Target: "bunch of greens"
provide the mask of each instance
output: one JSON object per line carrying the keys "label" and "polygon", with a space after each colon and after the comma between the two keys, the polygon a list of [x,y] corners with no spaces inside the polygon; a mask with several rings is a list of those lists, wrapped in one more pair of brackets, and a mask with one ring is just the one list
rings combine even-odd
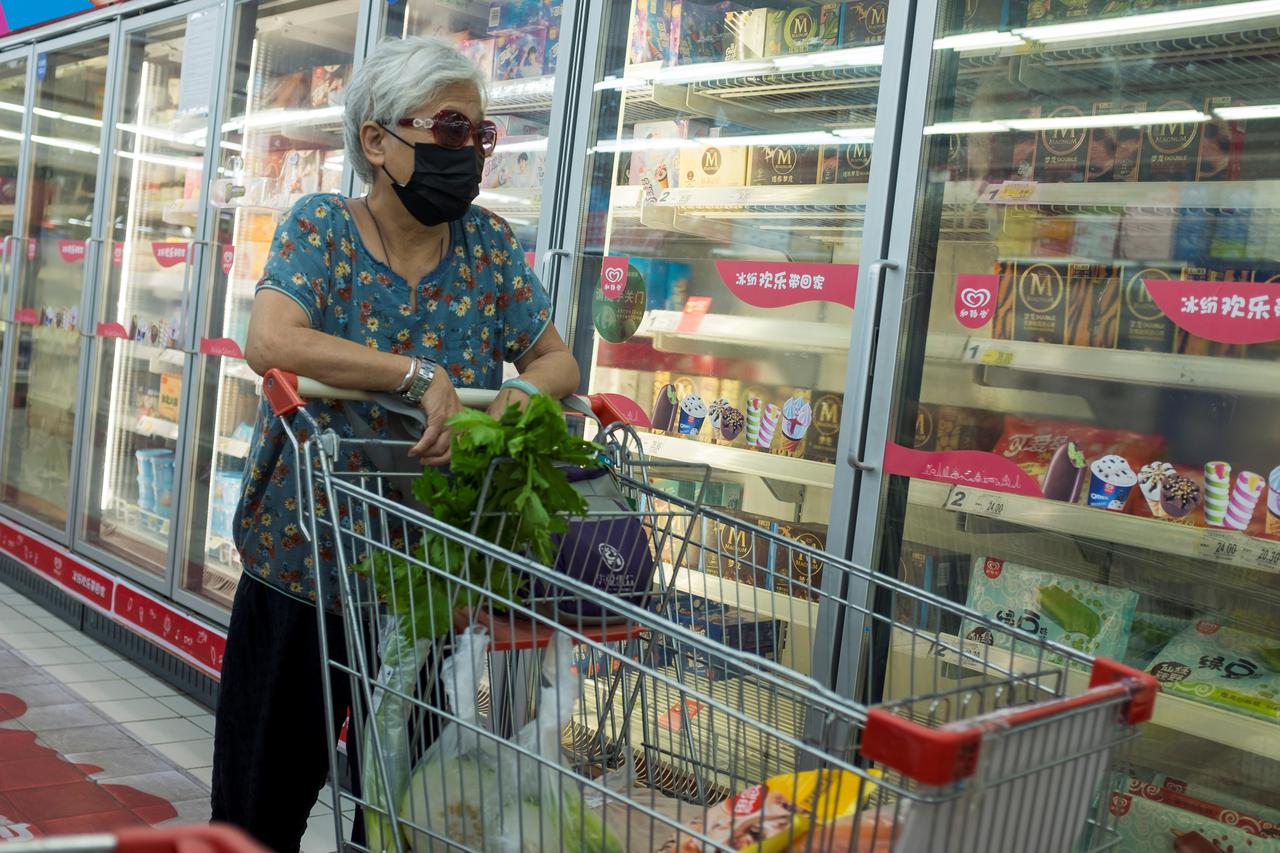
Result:
{"label": "bunch of greens", "polygon": [[[432,516],[450,526],[471,532],[508,550],[550,565],[555,555],[555,536],[568,530],[568,517],[586,513],[586,503],[567,478],[566,467],[598,468],[600,447],[570,434],[560,404],[544,394],[533,397],[523,411],[512,405],[498,421],[481,411],[465,410],[448,421],[453,436],[450,474],[428,468],[414,485],[414,496],[431,510]],[[453,610],[478,604],[478,594],[395,554],[375,553],[354,568],[370,578],[381,599],[388,604],[408,639],[435,639],[450,629]],[[499,610],[502,600],[520,601],[521,577],[505,562],[492,560],[432,531],[411,549],[417,560],[488,591]]]}

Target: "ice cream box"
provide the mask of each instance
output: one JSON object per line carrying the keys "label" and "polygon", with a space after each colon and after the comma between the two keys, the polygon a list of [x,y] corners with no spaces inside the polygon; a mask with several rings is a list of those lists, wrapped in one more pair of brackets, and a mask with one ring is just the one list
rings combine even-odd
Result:
{"label": "ice cream box", "polygon": [[[1090,182],[1129,182],[1138,180],[1140,158],[1143,142],[1143,131],[1138,127],[1100,127],[1090,130],[1086,174],[1086,180]],[[1145,102],[1108,101],[1095,102],[1092,111],[1093,115],[1135,114],[1145,112],[1146,106]]]}
{"label": "ice cream box", "polygon": [[693,0],[674,0],[671,7],[670,32],[670,58],[673,63],[684,64],[721,61],[725,57],[727,45],[726,17],[729,13],[746,11],[748,7],[742,4],[733,2],[697,2]]}
{"label": "ice cream box", "polygon": [[496,43],[494,38],[465,39],[458,44],[459,50],[482,72],[486,79],[493,80]]}
{"label": "ice cream box", "polygon": [[1120,226],[1119,257],[1136,261],[1166,261],[1172,257],[1174,231],[1177,217],[1168,212],[1154,212],[1146,214],[1128,213],[1121,220]]}
{"label": "ice cream box", "polygon": [[[826,561],[812,554],[775,543],[772,564],[772,587],[775,592],[810,601],[820,601],[823,579],[823,570]],[[775,526],[776,533],[810,549],[825,551],[827,540],[827,524],[779,522]]]}
{"label": "ice cream box", "polygon": [[1141,602],[1131,621],[1130,636],[1123,659],[1124,664],[1144,671],[1152,662],[1155,655],[1163,649],[1171,639],[1187,627],[1193,620],[1189,617],[1170,615],[1144,610]]}
{"label": "ice cream box", "polygon": [[1105,264],[1072,263],[1068,265],[1067,286],[1068,317],[1067,321],[1066,344],[1102,348],[1115,348],[1118,334],[1121,271],[1119,267]]}
{"label": "ice cream box", "polygon": [[872,156],[872,146],[870,142],[856,142],[852,143],[823,146],[821,170],[819,180],[823,184],[866,184],[869,180]]}
{"label": "ice cream box", "polygon": [[[1036,171],[1036,160],[1039,147],[1039,134],[1034,131],[1014,131],[1008,135],[1009,170],[1007,176],[1009,180],[1020,181],[1030,181],[1035,179]],[[1037,119],[1041,117],[1042,107],[1034,104],[1018,105],[1013,111],[1016,118]],[[998,144],[1002,143],[1006,135],[994,135]]]}
{"label": "ice cream box", "polygon": [[679,151],[679,186],[684,187],[742,187],[746,181],[748,150],[746,146],[716,144],[721,128],[712,128],[704,147],[686,147]]}
{"label": "ice cream box", "polygon": [[546,50],[546,27],[531,27],[521,31],[499,33],[495,40],[494,70],[493,76],[496,81],[542,76]]}
{"label": "ice cream box", "polygon": [[[974,558],[966,605],[996,622],[1034,638],[1055,641],[1091,655],[1117,658],[1124,654],[1138,597],[1136,592],[1024,566],[992,557]],[[991,631],[984,627],[965,624],[966,638],[1008,649],[1013,641],[1008,633]],[[1029,646],[1019,646],[1015,651],[1034,654]]]}
{"label": "ice cream box", "polygon": [[549,131],[546,123],[532,120],[522,116],[510,115],[496,115],[489,118],[496,124],[499,134],[499,151],[503,141],[513,138],[538,137],[545,137]]}
{"label": "ice cream box", "polygon": [[1244,105],[1244,101],[1228,95],[1206,97],[1204,104],[1204,113],[1212,118],[1201,125],[1195,181],[1235,181],[1241,179],[1246,140],[1244,122],[1226,120],[1216,117],[1216,110]]}
{"label": "ice cream box", "polygon": [[1261,853],[1272,845],[1249,834],[1244,828],[1173,805],[1124,791],[1114,791],[1110,797],[1109,807],[1116,834],[1106,840],[1116,842],[1116,849],[1132,853],[1181,853],[1188,851],[1209,853],[1255,851]]}
{"label": "ice cream box", "polygon": [[552,0],[550,5],[543,74],[548,75],[554,74],[558,62],[561,33],[561,25],[563,14],[563,5],[561,0]]}
{"label": "ice cream box", "polygon": [[1001,261],[1000,266],[996,310],[992,336],[1001,339],[1061,344],[1065,342],[1067,313],[1066,265],[1037,262]]}
{"label": "ice cream box", "polygon": [[812,404],[813,419],[804,449],[804,458],[814,461],[834,463],[837,453],[843,405],[843,394],[838,392],[819,391],[814,393]]}
{"label": "ice cream box", "polygon": [[1069,254],[1074,243],[1075,235],[1075,217],[1071,215],[1055,215],[1045,214],[1036,218],[1032,224],[1031,245],[1031,257],[1051,258],[1062,257]]}
{"label": "ice cream box", "polygon": [[820,150],[819,146],[798,146],[784,145],[778,146],[758,145],[751,148],[748,175],[748,184],[754,186],[811,186],[817,183]]}
{"label": "ice cream box", "polygon": [[670,25],[672,0],[633,0],[633,16],[630,34],[629,60],[631,64],[640,64],[664,60],[669,56],[670,46]]}
{"label": "ice cream box", "polygon": [[1082,214],[1075,217],[1071,244],[1068,254],[1084,258],[1099,259],[1114,259],[1118,257],[1122,218],[1120,215],[1110,213],[1092,214]]}
{"label": "ice cream box", "polygon": [[535,27],[546,27],[551,21],[551,2],[547,0],[500,0],[489,5],[488,28],[490,33]]}
{"label": "ice cream box", "polygon": [[[1242,798],[1198,781],[1193,782],[1158,773],[1143,774],[1143,779],[1130,779],[1130,791],[1134,790],[1135,785],[1141,785],[1141,793],[1148,798],[1163,801],[1171,794],[1190,798],[1199,804],[1182,806],[1189,810],[1215,817],[1235,812],[1246,831],[1264,837],[1280,837],[1280,808],[1275,808]],[[1225,809],[1217,804],[1230,802],[1230,807]],[[1152,791],[1153,786],[1160,790]]]}
{"label": "ice cream box", "polygon": [[[1194,181],[1198,164],[1201,124],[1187,119],[1176,119],[1151,125],[1145,131],[1140,173],[1142,181]],[[1185,99],[1173,99],[1154,106],[1152,112],[1198,112],[1199,108]]]}
{"label": "ice cream box", "polygon": [[311,72],[298,70],[270,77],[262,90],[261,105],[265,108],[282,108],[287,109],[305,107],[309,101],[311,90]]}
{"label": "ice cream box", "polygon": [[1006,30],[1011,27],[1025,25],[1027,0],[965,0],[962,31],[967,33]]}
{"label": "ice cream box", "polygon": [[[503,152],[501,146],[485,163],[481,187],[488,189],[513,188],[529,189],[542,186],[545,175],[546,152],[540,151],[525,151]],[[519,141],[517,137],[510,141]]]}
{"label": "ice cream box", "polygon": [[1037,135],[1037,159],[1036,172],[1039,181],[1077,183],[1084,181],[1089,150],[1087,143],[1089,135],[1085,119],[1087,108],[1073,103],[1058,104],[1046,117],[1056,122],[1060,122],[1062,126],[1041,130]]}
{"label": "ice cream box", "polygon": [[1254,211],[1235,209],[1221,211],[1219,216],[1214,219],[1214,225],[1209,247],[1209,258],[1216,260],[1226,260],[1238,262],[1251,257],[1248,253],[1249,241]]}
{"label": "ice cream box", "polygon": [[350,66],[343,64],[318,66],[313,70],[310,94],[310,103],[312,107],[317,108],[340,104],[350,70]]}
{"label": "ice cream box", "polygon": [[[739,610],[694,595],[680,595],[676,600],[675,622],[719,645],[774,660],[783,644],[786,624],[779,620],[763,619],[757,614]],[[667,634],[655,638],[654,650],[660,665],[671,666],[681,657],[684,661],[686,674],[714,680],[748,675],[735,663],[708,650],[705,645],[685,644]]]}
{"label": "ice cream box", "polygon": [[754,8],[747,10],[731,11],[726,13],[725,24],[726,33],[724,58],[729,61],[759,59],[765,57],[770,8]]}
{"label": "ice cream box", "polygon": [[173,421],[178,420],[178,412],[181,399],[181,393],[182,381],[179,375],[166,373],[161,376],[159,394],[157,406],[157,414],[162,418]]}
{"label": "ice cream box", "polygon": [[844,47],[855,47],[883,44],[887,32],[889,3],[884,0],[856,0],[844,4],[842,11],[841,32],[840,44]]}
{"label": "ice cream box", "polygon": [[799,458],[803,457],[813,422],[812,390],[803,388],[794,388],[785,390],[786,396],[778,402],[779,411],[779,419],[775,428],[777,435],[774,445],[774,452],[780,455]]}
{"label": "ice cream box", "polygon": [[1032,419],[1007,415],[1004,420],[1004,430],[991,452],[1009,459],[1040,484],[1047,498],[1071,502],[1081,499],[1091,473],[1091,464],[1105,457],[1121,457],[1135,474],[1143,466],[1157,458],[1164,450],[1166,439],[1159,435],[1104,428],[1077,422]]}
{"label": "ice cream box", "polygon": [[[658,192],[677,186],[680,160],[680,147],[677,143],[668,148],[647,148],[633,152],[630,164],[629,184],[634,185],[648,185]],[[679,119],[649,122],[636,122],[633,132],[634,139],[649,142],[656,146],[662,144],[656,140],[684,140],[708,135],[711,129],[708,123],[700,120]]]}
{"label": "ice cream box", "polygon": [[[963,603],[966,599],[970,573],[971,557],[967,555],[909,541],[904,541],[900,558],[900,579],[918,589],[933,593],[957,604]],[[896,620],[900,623],[956,635],[960,629],[960,616],[903,596],[897,596],[895,603]]]}
{"label": "ice cream box", "polygon": [[914,441],[915,450],[932,451],[974,450],[989,452],[999,438],[1004,426],[1003,416],[997,413],[979,409],[919,403],[917,407]]}
{"label": "ice cream box", "polygon": [[[1255,281],[1256,270],[1247,266],[1225,262],[1207,262],[1189,264],[1183,267],[1180,276],[1182,280],[1212,282]],[[1180,354],[1238,358],[1245,356],[1246,346],[1211,341],[1191,334],[1180,328],[1175,328],[1174,351]]]}
{"label": "ice cream box", "polygon": [[1162,690],[1197,701],[1229,708],[1233,712],[1269,720],[1280,720],[1280,639],[1264,637],[1221,624],[1214,618],[1205,617],[1183,630],[1158,654],[1147,670],[1160,682]]}
{"label": "ice cream box", "polygon": [[1167,353],[1172,352],[1176,328],[1153,300],[1144,282],[1149,279],[1173,280],[1180,275],[1180,268],[1163,266],[1134,264],[1124,267],[1117,344],[1118,349]]}
{"label": "ice cream box", "polygon": [[824,36],[822,29],[822,9],[816,5],[804,5],[781,9],[771,9],[767,17],[765,56],[776,56],[806,53],[837,45],[839,41],[838,16],[835,27],[829,27],[830,31]]}

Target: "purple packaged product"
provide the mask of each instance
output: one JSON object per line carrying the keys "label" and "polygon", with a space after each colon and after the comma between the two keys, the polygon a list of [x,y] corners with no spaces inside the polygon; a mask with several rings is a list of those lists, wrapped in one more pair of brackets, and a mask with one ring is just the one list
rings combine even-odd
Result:
{"label": "purple packaged product", "polygon": [[[606,593],[601,599],[607,602],[612,595],[640,606],[649,593],[655,566],[651,544],[643,524],[631,511],[612,474],[606,469],[589,470],[571,469],[566,472],[570,481],[586,501],[590,515],[571,520],[567,532],[557,537],[555,570]],[[607,614],[600,601],[581,598],[553,584],[538,583],[536,595],[556,597],[559,612],[587,618],[598,618]]]}
{"label": "purple packaged product", "polygon": [[538,27],[519,32],[503,33],[497,36],[494,63],[494,79],[498,81],[542,76],[546,49],[546,27]]}
{"label": "purple packaged product", "polygon": [[690,64],[704,62],[716,62],[724,59],[727,45],[726,15],[732,12],[745,10],[747,6],[728,0],[710,3],[699,3],[692,0],[674,0],[670,7],[669,28],[670,35],[669,60],[676,64]]}
{"label": "purple packaged product", "polygon": [[548,25],[551,21],[551,3],[547,0],[500,0],[490,5],[487,30],[491,33]]}
{"label": "purple packaged product", "polygon": [[544,74],[549,75],[554,74],[558,60],[560,35],[563,7],[562,0],[552,0],[547,31],[544,64]]}
{"label": "purple packaged product", "polygon": [[630,35],[629,63],[640,64],[667,59],[670,48],[670,30],[672,0],[634,0],[634,14]]}

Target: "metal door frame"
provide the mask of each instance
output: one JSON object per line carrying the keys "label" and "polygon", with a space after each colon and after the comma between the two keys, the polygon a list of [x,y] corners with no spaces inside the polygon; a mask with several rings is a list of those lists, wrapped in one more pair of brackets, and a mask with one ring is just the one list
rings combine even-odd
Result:
{"label": "metal door frame", "polygon": [[0,301],[0,323],[5,327],[6,335],[3,347],[0,351],[0,401],[0,448],[4,448],[12,412],[12,398],[11,371],[17,351],[17,337],[14,333],[19,327],[13,320],[16,307],[17,269],[18,259],[25,257],[25,248],[20,251],[16,247],[21,241],[25,247],[27,203],[29,192],[28,174],[31,145],[31,130],[36,58],[34,45],[26,45],[0,52],[0,63],[21,57],[26,61],[22,120],[20,124],[22,139],[19,145],[18,175],[13,224],[14,253],[6,256],[3,271],[6,281],[2,284],[6,295]]}
{"label": "metal door frame", "polygon": [[[89,368],[89,345],[84,339],[88,336],[82,328],[79,332],[81,337],[72,443],[70,450],[68,504],[67,521],[61,529],[35,518],[7,503],[0,504],[0,513],[63,546],[69,547],[79,498],[81,471],[81,446],[85,425],[83,400]],[[119,24],[117,20],[33,45],[33,75],[41,55],[106,38],[107,50],[107,67],[102,114],[102,127],[99,137],[99,164],[108,145],[110,126],[108,119],[113,113],[115,79],[118,62],[116,47]],[[91,284],[97,279],[96,253],[90,252],[86,246],[81,292],[80,318],[88,318],[93,294]],[[99,168],[95,188],[95,200],[91,212],[92,224],[86,244],[101,242],[104,199],[103,170]],[[30,183],[32,176],[31,140],[28,132],[26,142],[26,172],[20,182],[23,186]],[[29,76],[27,128],[31,129],[31,115],[35,106],[35,81]],[[11,415],[10,398],[5,398],[6,426]],[[4,432],[5,450],[10,432],[7,428]],[[17,304],[16,286],[12,295],[13,305]],[[24,227],[24,238],[30,238]]]}
{"label": "metal door frame", "polygon": [[[90,542],[82,534],[82,525],[87,521],[93,496],[86,485],[80,485],[74,506],[75,522],[71,530],[71,546],[78,553],[140,584],[164,594],[171,594],[175,578],[175,550],[180,538],[180,519],[183,514],[180,502],[175,502],[175,511],[171,516],[163,574],[154,574],[117,555]],[[125,63],[129,37],[153,27],[186,19],[191,13],[207,11],[221,12],[224,0],[189,0],[178,5],[118,22],[116,53],[112,67],[110,126],[113,132],[120,120],[124,101],[130,94],[118,90],[127,80]],[[184,267],[183,301],[189,306],[196,293],[194,272],[205,259],[207,244],[207,216],[197,216],[195,232]],[[104,276],[111,266],[106,254],[107,236],[100,233],[93,283],[89,318],[95,329],[103,295]],[[180,495],[186,478],[185,454],[186,406],[180,402],[175,454],[174,495]],[[99,339],[90,331],[88,366],[81,387],[82,400],[94,400],[95,376],[98,358],[106,352],[107,339]],[[181,372],[184,399],[190,382],[195,311],[188,309],[185,313],[183,335],[184,362]],[[96,421],[86,410],[80,438],[80,479],[92,469],[94,449],[91,432]],[[109,145],[103,145],[102,180],[107,181],[106,188],[100,191],[103,219],[115,192],[116,171]],[[220,95],[218,84],[221,80],[216,70],[203,156],[206,164],[210,162],[212,132],[216,126],[214,109]],[[207,167],[201,180],[198,209],[203,213],[212,172]],[[217,38],[221,44],[225,14],[218,17]],[[112,346],[119,348],[128,342],[115,342]],[[102,221],[102,228],[109,229],[111,224]]]}

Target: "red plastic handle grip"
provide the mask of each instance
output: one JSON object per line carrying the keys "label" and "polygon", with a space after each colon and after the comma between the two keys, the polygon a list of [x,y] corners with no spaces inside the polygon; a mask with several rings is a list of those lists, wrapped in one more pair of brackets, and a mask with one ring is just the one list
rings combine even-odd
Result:
{"label": "red plastic handle grip", "polygon": [[304,401],[298,391],[298,377],[294,374],[277,369],[271,369],[265,374],[263,382],[263,395],[277,417],[284,417],[294,413],[304,406]]}
{"label": "red plastic handle grip", "polygon": [[267,848],[261,846],[240,830],[230,826],[214,824],[167,828],[150,828],[122,829],[115,833],[117,853],[267,853]]}

